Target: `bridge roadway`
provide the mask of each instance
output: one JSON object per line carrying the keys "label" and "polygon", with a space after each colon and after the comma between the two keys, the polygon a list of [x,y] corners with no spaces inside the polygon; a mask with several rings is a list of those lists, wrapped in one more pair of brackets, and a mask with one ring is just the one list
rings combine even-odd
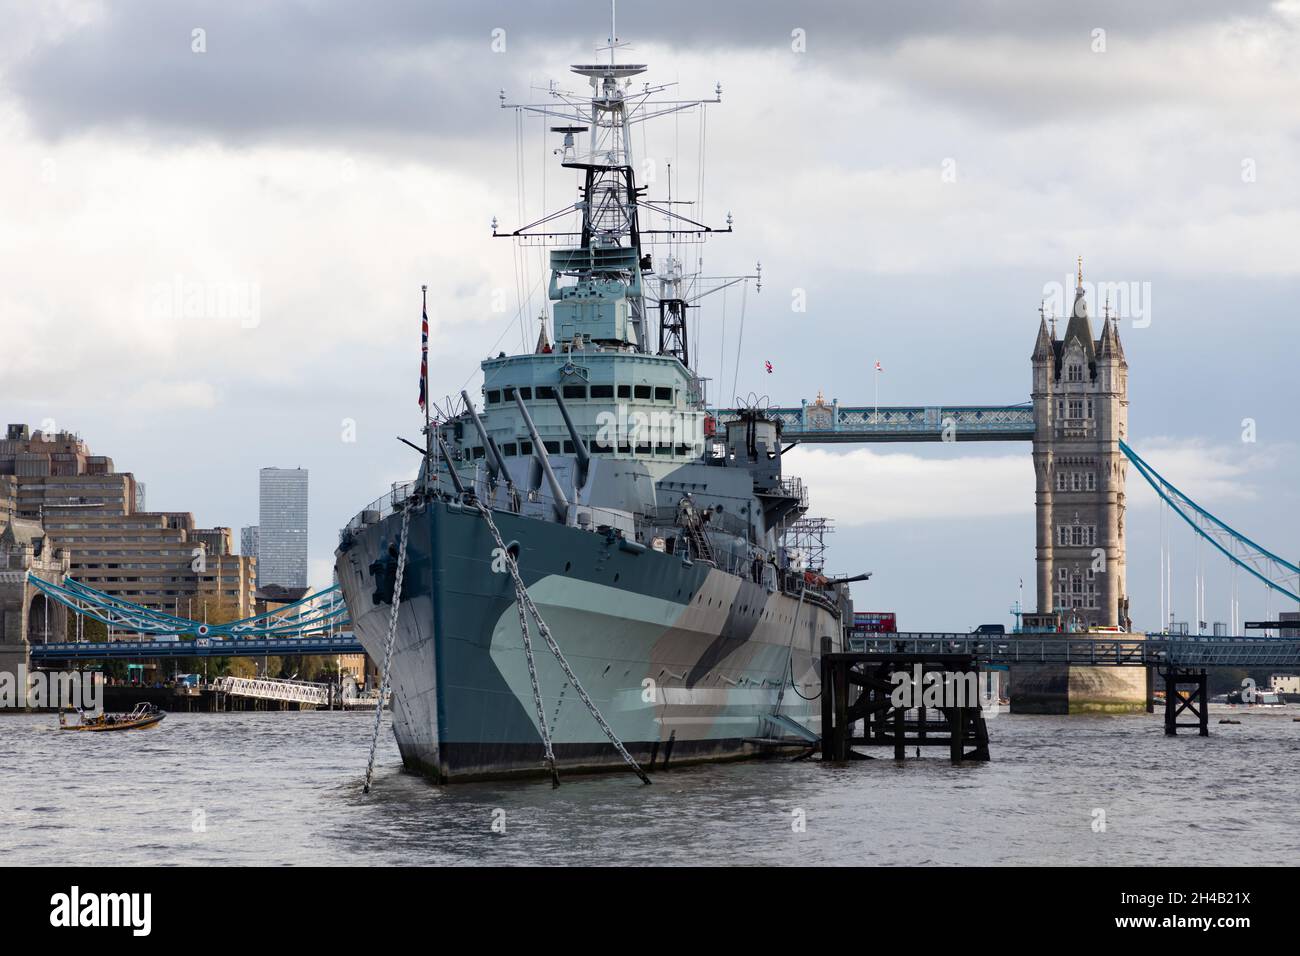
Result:
{"label": "bridge roadway", "polygon": [[[824,443],[947,441],[1031,441],[1035,433],[1034,410],[1030,403],[1005,406],[840,406],[838,402],[805,402],[799,407],[771,407],[764,411],[781,422],[782,440]],[[721,424],[740,416],[740,409],[717,409],[714,414]]]}
{"label": "bridge roadway", "polygon": [[234,639],[200,638],[193,640],[147,640],[96,642],[32,643],[30,649],[32,662],[44,664],[48,662],[123,659],[197,657],[262,657],[266,656],[359,654],[365,651],[352,633],[331,635],[325,634],[296,638],[278,638]]}
{"label": "bridge roadway", "polygon": [[[1170,636],[1071,637],[1067,635],[974,635],[966,633],[903,632],[853,639],[851,651],[967,655],[987,664],[1061,664],[1113,666],[1240,667],[1300,667],[1300,638]],[[32,662],[41,664],[64,661],[185,657],[245,657],[353,654],[364,653],[361,644],[349,633],[298,638],[274,638],[233,640],[74,642],[31,645]]]}
{"label": "bridge roadway", "polygon": [[1100,666],[1132,666],[1192,668],[1223,667],[1300,667],[1300,639],[1288,638],[1178,636],[1152,635],[1141,639],[1121,634],[1114,637],[1075,637],[1052,634],[973,635],[966,633],[901,632],[888,635],[870,635],[853,639],[850,647],[853,652],[967,655],[982,663],[994,665],[1031,664],[1062,664]]}

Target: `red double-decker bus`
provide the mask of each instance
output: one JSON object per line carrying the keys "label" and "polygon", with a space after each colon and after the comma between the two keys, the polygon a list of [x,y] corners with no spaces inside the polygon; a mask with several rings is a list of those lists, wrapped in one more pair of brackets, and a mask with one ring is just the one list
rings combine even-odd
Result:
{"label": "red double-decker bus", "polygon": [[852,632],[864,634],[875,633],[897,633],[896,613],[892,612],[854,612]]}

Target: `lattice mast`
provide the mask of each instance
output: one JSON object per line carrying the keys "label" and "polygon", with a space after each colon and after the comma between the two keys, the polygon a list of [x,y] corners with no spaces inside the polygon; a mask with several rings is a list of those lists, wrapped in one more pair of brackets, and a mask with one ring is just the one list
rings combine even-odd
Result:
{"label": "lattice mast", "polygon": [[[632,145],[632,127],[649,120],[722,102],[720,83],[711,98],[675,99],[665,93],[676,84],[644,85],[635,91],[632,79],[648,70],[646,64],[617,62],[616,50],[628,45],[618,38],[613,11],[608,42],[597,51],[608,52],[608,62],[572,65],[572,72],[589,80],[590,92],[584,95],[549,84],[545,103],[510,103],[501,92],[501,106],[559,121],[549,129],[563,138],[556,151],[563,167],[578,171],[582,178],[577,201],[511,232],[499,232],[493,219],[493,236],[514,238],[524,245],[551,245],[549,297],[554,304],[557,347],[574,333],[596,342],[677,356],[689,370],[691,361],[686,331],[685,310],[705,294],[759,275],[702,280],[713,285],[703,290],[699,275],[685,275],[680,258],[670,253],[658,273],[646,248],[659,242],[702,241],[710,233],[731,232],[731,214],[724,229],[715,229],[676,212],[670,182],[667,200],[651,201],[637,182]],[[653,341],[647,326],[650,310],[659,311],[658,341]],[[577,214],[576,228],[565,228],[560,221]],[[648,274],[656,274],[657,289],[644,279]]]}

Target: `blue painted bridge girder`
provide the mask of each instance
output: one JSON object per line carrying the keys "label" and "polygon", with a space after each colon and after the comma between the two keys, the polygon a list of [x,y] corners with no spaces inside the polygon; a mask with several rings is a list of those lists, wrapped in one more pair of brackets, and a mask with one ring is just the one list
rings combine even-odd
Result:
{"label": "blue painted bridge girder", "polygon": [[851,650],[869,653],[887,653],[969,655],[983,664],[1002,665],[1138,666],[1192,668],[1231,667],[1300,667],[1300,639],[1288,638],[1181,636],[1155,635],[1075,636],[1067,634],[1013,634],[997,636],[950,633],[900,632],[892,635],[872,634],[850,640]]}
{"label": "blue painted bridge girder", "polygon": [[352,633],[322,634],[299,638],[260,638],[238,639],[202,638],[194,640],[146,640],[95,642],[34,643],[29,646],[32,662],[43,664],[71,661],[192,657],[262,657],[269,656],[357,654],[364,653],[363,647]]}
{"label": "blue painted bridge girder", "polygon": [[[1012,405],[909,406],[842,406],[837,402],[805,402],[799,407],[772,407],[764,411],[782,423],[782,440],[824,443],[960,441],[1030,441],[1034,438],[1035,424],[1032,402]],[[715,415],[721,424],[739,417],[741,409],[716,409]]]}

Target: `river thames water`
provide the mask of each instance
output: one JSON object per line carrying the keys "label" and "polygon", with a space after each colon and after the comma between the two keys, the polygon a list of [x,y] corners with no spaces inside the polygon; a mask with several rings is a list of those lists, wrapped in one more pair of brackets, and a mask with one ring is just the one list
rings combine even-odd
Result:
{"label": "river thames water", "polygon": [[[391,733],[383,730],[372,794],[361,790],[371,723],[369,714],[335,712],[172,713],[157,729],[119,734],[59,734],[52,715],[0,715],[0,857],[6,865],[331,864],[409,865],[522,864],[900,864],[1295,864],[1300,813],[1294,780],[1300,757],[1300,705],[1277,710],[1211,708],[1211,737],[1164,737],[1161,715],[1063,718],[1001,714],[989,721],[993,761],[954,767],[939,750],[900,765],[887,758],[836,766],[776,759],[671,770],[644,787],[627,773],[570,778],[556,791],[545,781],[439,787],[402,772]],[[1229,712],[1241,725],[1217,724]]]}

